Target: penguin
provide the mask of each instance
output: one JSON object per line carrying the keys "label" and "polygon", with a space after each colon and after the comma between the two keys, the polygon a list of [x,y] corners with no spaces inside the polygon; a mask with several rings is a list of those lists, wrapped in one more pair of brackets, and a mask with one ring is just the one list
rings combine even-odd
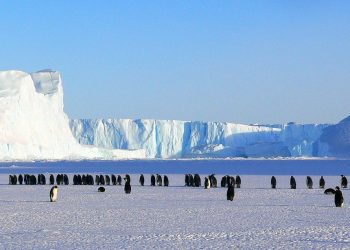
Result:
{"label": "penguin", "polygon": [[239,175],[237,175],[236,178],[235,183],[236,181],[236,187],[239,188],[241,187],[241,179]]}
{"label": "penguin", "polygon": [[112,185],[116,185],[117,182],[116,177],[113,173],[111,177]]}
{"label": "penguin", "polygon": [[9,175],[9,185],[13,185],[13,179],[12,175]]}
{"label": "penguin", "polygon": [[122,179],[120,175],[118,175],[117,178],[117,185],[121,185],[122,183]]}
{"label": "penguin", "polygon": [[82,178],[80,174],[78,174],[77,177],[77,185],[81,185],[82,183]]}
{"label": "penguin", "polygon": [[65,174],[64,173],[63,180],[65,185],[69,185],[69,179],[67,175]]}
{"label": "penguin", "polygon": [[105,185],[105,179],[103,175],[100,175],[99,177],[100,181],[100,185]]}
{"label": "penguin", "polygon": [[194,183],[194,178],[192,174],[189,174],[189,186],[194,187],[195,186]]}
{"label": "penguin", "polygon": [[343,175],[341,175],[342,179],[341,177],[341,188],[347,188],[348,183],[347,178]]}
{"label": "penguin", "polygon": [[131,179],[129,174],[126,174],[125,178],[130,182],[128,183],[131,183]]}
{"label": "penguin", "polygon": [[324,194],[329,195],[334,195],[335,194],[335,190],[333,188],[329,188],[325,190],[324,193]]}
{"label": "penguin", "polygon": [[140,185],[143,186],[144,186],[144,178],[143,174],[141,174],[139,180]]}
{"label": "penguin", "polygon": [[124,190],[126,194],[130,194],[131,193],[131,189],[130,180],[128,178],[124,178],[125,182]]}
{"label": "penguin", "polygon": [[227,183],[227,176],[223,176],[221,180],[221,187],[226,187]]}
{"label": "penguin", "polygon": [[105,188],[103,187],[99,187],[98,190],[98,192],[105,192]]}
{"label": "penguin", "polygon": [[234,177],[232,176],[233,177],[229,177],[228,185],[233,184],[231,185],[236,185],[236,181]]}
{"label": "penguin", "polygon": [[73,185],[77,185],[77,175],[74,175],[73,178]]}
{"label": "penguin", "polygon": [[162,179],[161,175],[157,174],[156,177],[156,182],[157,186],[162,186]]}
{"label": "penguin", "polygon": [[56,202],[58,197],[58,188],[57,186],[53,186],[50,191],[50,202]]}
{"label": "penguin", "polygon": [[275,189],[276,187],[277,182],[275,176],[272,176],[271,179],[271,185],[272,189]]}
{"label": "penguin", "polygon": [[42,185],[46,185],[46,178],[44,174],[42,174]]}
{"label": "penguin", "polygon": [[306,184],[308,189],[312,189],[313,187],[313,182],[311,177],[309,176],[307,176],[306,180]]}
{"label": "penguin", "polygon": [[227,200],[233,201],[234,195],[234,184],[233,186],[232,184],[228,186],[227,193]]}
{"label": "penguin", "polygon": [[200,174],[195,174],[194,177],[194,186],[196,187],[200,187],[201,185],[201,179],[199,175]]}
{"label": "penguin", "polygon": [[155,186],[155,177],[152,173],[151,178],[151,186]]}
{"label": "penguin", "polygon": [[81,183],[82,185],[86,185],[87,183],[87,177],[84,173],[81,178]]}
{"label": "penguin", "polygon": [[88,185],[94,185],[94,179],[92,175],[88,175]]}
{"label": "penguin", "polygon": [[36,175],[30,175],[30,185],[36,185],[37,184],[37,180],[35,176]]}
{"label": "penguin", "polygon": [[95,175],[95,183],[96,185],[100,185],[100,182],[99,175]]}
{"label": "penguin", "polygon": [[163,177],[164,182],[164,186],[169,186],[169,180],[167,176],[168,175],[164,175],[164,179]]}
{"label": "penguin", "polygon": [[210,179],[206,177],[205,178],[204,184],[205,188],[205,189],[209,189],[211,184],[210,181]]}
{"label": "penguin", "polygon": [[54,185],[54,180],[55,182],[54,178],[55,177],[51,174],[50,173],[50,178],[49,179],[50,185]]}
{"label": "penguin", "polygon": [[319,181],[319,186],[322,190],[325,186],[325,181],[323,177],[322,175]]}
{"label": "penguin", "polygon": [[189,186],[189,174],[186,174],[185,177],[185,186]]}
{"label": "penguin", "polygon": [[335,206],[338,207],[342,207],[344,203],[344,199],[341,191],[340,190],[340,189],[337,185],[335,192]]}
{"label": "penguin", "polygon": [[109,175],[105,175],[106,185],[110,185],[110,176]]}
{"label": "penguin", "polygon": [[21,173],[18,178],[19,184],[22,185],[23,181],[23,177]]}
{"label": "penguin", "polygon": [[61,178],[60,180],[61,176],[59,173],[56,177],[56,184],[59,185],[61,184]]}
{"label": "penguin", "polygon": [[296,189],[296,182],[294,177],[292,175],[290,178],[290,183],[291,189]]}
{"label": "penguin", "polygon": [[211,187],[216,188],[217,186],[217,180],[214,174],[210,175],[209,177],[211,185]]}
{"label": "penguin", "polygon": [[42,175],[40,174],[38,174],[38,185],[42,185]]}

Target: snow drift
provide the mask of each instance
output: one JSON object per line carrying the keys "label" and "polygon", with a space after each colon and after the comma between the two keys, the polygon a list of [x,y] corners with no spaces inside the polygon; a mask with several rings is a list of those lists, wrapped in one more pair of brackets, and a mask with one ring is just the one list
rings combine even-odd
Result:
{"label": "snow drift", "polygon": [[144,151],[140,150],[134,151],[99,149],[95,147],[89,147],[80,145],[73,136],[69,126],[69,120],[63,109],[63,89],[60,75],[57,71],[45,70],[30,74],[19,71],[0,71],[0,160],[65,159],[96,158],[138,158],[145,157]]}

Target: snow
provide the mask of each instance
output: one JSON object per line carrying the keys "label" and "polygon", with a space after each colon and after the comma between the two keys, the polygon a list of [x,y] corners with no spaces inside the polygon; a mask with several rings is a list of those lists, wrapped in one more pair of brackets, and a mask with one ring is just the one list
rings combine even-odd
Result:
{"label": "snow", "polygon": [[[124,194],[123,186],[106,186],[106,193],[97,193],[97,186],[59,186],[58,202],[49,203],[49,191],[52,186],[20,186],[0,185],[1,198],[0,203],[1,210],[0,219],[0,248],[5,249],[102,249],[155,249],[209,249],[230,249],[234,248],[245,249],[350,249],[349,205],[350,195],[349,190],[342,190],[345,200],[345,208],[334,208],[334,196],[324,194],[320,188],[306,189],[305,176],[296,176],[297,190],[288,189],[289,176],[277,176],[277,190],[270,189],[270,176],[259,175],[242,175],[242,189],[235,189],[235,197],[232,203],[226,200],[226,188],[211,189],[184,187],[184,175],[173,174],[169,176],[171,187],[150,187],[150,175],[145,175],[145,187],[138,186],[138,175],[131,175],[132,191],[130,195]],[[325,176],[326,187],[339,186],[340,176]],[[0,183],[5,185],[8,181],[8,175],[1,174]],[[314,184],[318,184],[319,176],[312,176]],[[217,175],[219,181],[222,175]],[[205,175],[201,175],[203,181]]]}
{"label": "snow", "polygon": [[175,120],[123,119],[75,119],[70,121],[70,126],[73,134],[80,144],[94,145],[99,147],[121,149],[144,149],[148,158],[197,158],[254,157],[304,157],[327,156],[328,152],[326,148],[322,150],[317,148],[317,142],[323,130],[329,124],[299,124],[291,123],[283,125],[248,125],[224,122],[179,121]]}
{"label": "snow", "polygon": [[0,71],[0,160],[17,160],[50,159],[84,159],[88,158],[93,159],[141,158],[145,157],[144,150],[129,151],[123,150],[115,150],[99,149],[95,147],[88,147],[80,145],[73,136],[69,126],[69,120],[63,109],[63,89],[60,75],[57,71],[45,70],[30,74],[24,72],[14,71]]}

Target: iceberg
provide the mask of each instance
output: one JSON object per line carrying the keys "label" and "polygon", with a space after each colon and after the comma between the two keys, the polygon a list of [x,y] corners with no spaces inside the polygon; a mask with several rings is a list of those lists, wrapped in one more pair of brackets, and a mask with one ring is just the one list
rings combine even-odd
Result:
{"label": "iceberg", "polygon": [[80,145],[73,136],[69,126],[69,120],[63,109],[63,90],[61,78],[59,72],[50,70],[45,70],[30,74],[20,71],[11,70],[13,71],[0,71],[0,160],[45,160],[82,159],[109,159],[132,158],[145,158],[145,150],[125,150],[100,148]]}
{"label": "iceberg", "polygon": [[322,133],[323,129],[329,126],[328,124],[300,124],[290,123],[282,125],[249,125],[221,122],[180,121],[174,120],[161,120],[139,119],[135,120],[127,119],[71,119],[70,126],[74,137],[82,144],[114,149],[145,149],[147,157],[154,158],[208,158],[249,157],[311,157],[318,156],[315,148],[315,144]]}

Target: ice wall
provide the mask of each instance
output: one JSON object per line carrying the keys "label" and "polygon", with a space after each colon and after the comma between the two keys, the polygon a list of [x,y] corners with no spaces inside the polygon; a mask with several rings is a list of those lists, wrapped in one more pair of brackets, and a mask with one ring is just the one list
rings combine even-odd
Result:
{"label": "ice wall", "polygon": [[80,145],[73,136],[69,126],[69,120],[63,109],[63,89],[60,75],[57,71],[46,70],[30,74],[19,71],[0,71],[0,160],[10,160],[61,159],[104,158],[110,159],[119,158],[137,158],[145,156],[144,150],[133,151],[102,149]]}
{"label": "ice wall", "polygon": [[284,125],[247,125],[231,123],[217,122],[198,122],[167,120],[146,120],[140,119],[136,120],[124,119],[98,119],[94,120],[82,119],[70,120],[70,126],[74,136],[81,144],[94,145],[100,147],[122,149],[145,149],[147,157],[166,158],[214,157],[292,157],[315,156],[314,142],[318,140],[323,129],[329,125],[326,124],[311,124],[303,125],[291,123]]}

